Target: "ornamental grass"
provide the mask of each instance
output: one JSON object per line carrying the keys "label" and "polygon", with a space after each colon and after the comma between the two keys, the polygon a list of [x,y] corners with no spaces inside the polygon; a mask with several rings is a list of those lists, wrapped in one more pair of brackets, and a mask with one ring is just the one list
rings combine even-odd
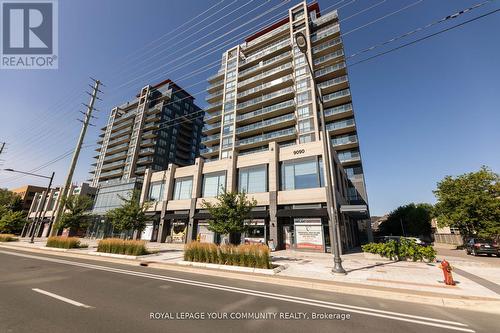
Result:
{"label": "ornamental grass", "polygon": [[185,245],[184,256],[184,260],[188,261],[228,265],[267,269],[271,268],[270,257],[269,255],[270,251],[267,245],[255,244],[248,244],[235,246],[233,245],[218,245],[211,243],[201,243],[196,241]]}
{"label": "ornamental grass", "polygon": [[52,236],[54,237],[49,237],[46,244],[46,247],[59,248],[67,249],[80,248],[84,248],[88,246],[86,245],[82,245],[79,238],[75,237],[57,236]]}
{"label": "ornamental grass", "polygon": [[139,240],[125,240],[117,238],[109,238],[107,239],[103,239],[98,242],[97,252],[117,254],[132,255],[137,256],[151,254],[146,248],[146,242]]}
{"label": "ornamental grass", "polygon": [[18,239],[15,235],[11,234],[0,234],[0,242],[9,242],[18,241]]}

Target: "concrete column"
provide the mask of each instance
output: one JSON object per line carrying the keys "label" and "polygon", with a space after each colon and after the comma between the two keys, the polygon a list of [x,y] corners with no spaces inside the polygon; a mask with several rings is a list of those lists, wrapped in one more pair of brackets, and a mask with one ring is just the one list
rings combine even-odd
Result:
{"label": "concrete column", "polygon": [[141,204],[147,201],[147,195],[149,191],[149,187],[151,179],[152,171],[151,169],[147,168],[145,171],[143,183],[141,190],[140,197],[140,202]]}
{"label": "concrete column", "polygon": [[195,160],[195,166],[197,167],[194,173],[193,180],[193,189],[192,196],[189,213],[189,217],[186,235],[186,243],[190,243],[193,239],[195,224],[194,219],[194,215],[196,211],[196,206],[197,198],[201,197],[202,186],[203,170],[203,161],[200,157]]}
{"label": "concrete column", "polygon": [[278,234],[279,226],[278,228],[277,209],[277,194],[279,190],[279,148],[275,141],[269,144],[269,151],[273,154],[269,161],[268,174],[269,200],[269,214],[270,218],[269,225],[269,237],[273,240],[275,245],[278,250],[283,245],[278,243],[279,239]]}

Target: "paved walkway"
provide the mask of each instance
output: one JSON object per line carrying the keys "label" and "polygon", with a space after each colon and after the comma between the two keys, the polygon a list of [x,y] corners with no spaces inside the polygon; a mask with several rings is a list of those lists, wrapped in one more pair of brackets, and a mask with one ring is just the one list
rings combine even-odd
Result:
{"label": "paved walkway", "polygon": [[[475,262],[473,257],[465,257],[460,260],[450,257],[446,257],[456,269],[454,275],[457,286],[446,286],[443,282],[443,276],[438,263],[404,262],[396,262],[359,253],[351,253],[342,256],[344,269],[349,273],[343,277],[331,274],[333,263],[332,254],[303,252],[285,250],[272,252],[272,260],[274,264],[287,266],[277,275],[287,277],[321,280],[359,284],[374,287],[386,287],[400,289],[424,291],[433,293],[460,296],[500,298],[500,267],[491,266],[481,262]],[[146,260],[168,263],[175,263],[183,259],[183,244],[147,243],[148,249],[158,251],[157,255],[149,257]],[[38,240],[33,244],[28,243],[27,239],[8,244],[24,247],[44,247],[46,240]],[[87,249],[76,250],[85,253],[96,251],[97,241],[89,239],[82,239],[82,243],[90,245]],[[439,254],[437,259],[443,259]]]}

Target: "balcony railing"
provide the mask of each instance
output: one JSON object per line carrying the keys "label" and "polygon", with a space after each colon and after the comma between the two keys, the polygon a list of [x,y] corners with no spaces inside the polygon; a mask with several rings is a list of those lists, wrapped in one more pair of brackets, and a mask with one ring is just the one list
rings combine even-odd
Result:
{"label": "balcony railing", "polygon": [[139,153],[140,155],[147,154],[153,154],[155,151],[156,150],[150,147],[146,147],[148,148],[144,148],[140,149]]}
{"label": "balcony railing", "polygon": [[203,143],[211,141],[218,140],[220,139],[220,133],[219,133],[212,135],[203,137],[201,138],[201,142]]}
{"label": "balcony railing", "polygon": [[156,141],[153,139],[145,139],[147,140],[142,140],[141,143],[141,145],[151,145],[149,144],[153,145],[156,144]]}
{"label": "balcony railing", "polygon": [[217,109],[217,108],[222,106],[222,100],[220,101],[215,103],[211,103],[208,107],[205,108],[206,111],[211,110]]}
{"label": "balcony railing", "polygon": [[258,70],[269,65],[273,63],[281,60],[288,57],[291,57],[292,54],[290,50],[287,52],[283,53],[276,56],[272,58],[266,60],[254,66],[239,72],[237,76],[242,77],[248,74]]}
{"label": "balcony railing", "polygon": [[207,91],[208,90],[212,89],[221,85],[223,85],[224,81],[224,79],[217,81],[211,84],[207,87]]}
{"label": "balcony railing", "polygon": [[312,21],[313,25],[315,26],[319,26],[331,20],[338,18],[338,14],[336,10],[334,10],[324,15],[317,19]]}
{"label": "balcony railing", "polygon": [[353,118],[349,118],[351,119],[347,119],[330,123],[326,125],[327,130],[329,131],[341,129],[353,126],[355,125],[355,122]]}
{"label": "balcony railing", "polygon": [[239,104],[238,103],[237,108],[238,110],[243,109],[256,104],[270,100],[276,97],[294,92],[294,88],[293,87],[289,87],[284,89],[283,89],[264,95]]}
{"label": "balcony railing", "polygon": [[108,172],[101,173],[100,176],[101,177],[117,176],[122,174],[123,172],[122,168],[117,170],[113,170]]}
{"label": "balcony railing", "polygon": [[152,163],[153,161],[153,157],[151,156],[148,156],[144,157],[137,159],[137,163]]}
{"label": "balcony railing", "polygon": [[349,152],[338,154],[338,159],[339,157],[340,162],[344,163],[346,162],[359,161],[360,159],[360,155],[358,151],[349,151]]}
{"label": "balcony railing", "polygon": [[107,153],[111,153],[110,154],[116,151],[117,150],[119,150],[123,148],[128,148],[129,144],[127,141],[126,143],[122,144],[112,147],[111,147],[107,149]]}
{"label": "balcony railing", "polygon": [[238,93],[238,98],[241,98],[260,91],[267,88],[289,81],[293,80],[293,76],[290,74],[285,76],[266,83],[261,84],[250,89]]}
{"label": "balcony railing", "polygon": [[224,70],[220,70],[215,74],[213,75],[208,78],[209,81],[214,79],[224,74]]}
{"label": "balcony railing", "polygon": [[240,60],[239,64],[242,65],[256,60],[280,49],[290,45],[290,40],[288,37],[287,39],[274,43],[264,49],[253,54],[247,57],[246,59]]}
{"label": "balcony railing", "polygon": [[339,91],[329,94],[323,96],[323,101],[326,102],[344,97],[350,95],[350,91],[349,89],[346,89]]}
{"label": "balcony railing", "polygon": [[287,63],[285,64],[267,71],[259,74],[248,79],[240,82],[238,83],[238,87],[240,87],[244,86],[248,84],[272,75],[281,71],[292,68],[292,64],[291,63]]}
{"label": "balcony railing", "polygon": [[345,68],[346,66],[345,62],[341,62],[334,65],[328,66],[315,72],[315,76],[316,78],[332,73],[341,69]]}
{"label": "balcony railing", "polygon": [[215,118],[221,115],[222,113],[222,111],[220,110],[215,112],[209,113],[205,113],[204,118],[205,121],[210,120],[210,119]]}
{"label": "balcony railing", "polygon": [[294,128],[290,128],[288,129],[287,129],[271,132],[256,136],[239,140],[237,141],[237,145],[240,146],[256,143],[257,143],[282,137],[288,136],[296,134],[296,129]]}
{"label": "balcony railing", "polygon": [[214,146],[212,147],[207,147],[203,149],[200,150],[200,154],[206,154],[215,152],[219,151],[219,146]]}
{"label": "balcony railing", "polygon": [[311,41],[314,42],[318,41],[329,36],[339,32],[340,30],[340,28],[338,24],[335,25],[324,29],[322,29],[320,30],[311,35]]}
{"label": "balcony railing", "polygon": [[282,26],[267,33],[247,43],[246,44],[247,49],[248,48],[261,42],[271,37],[276,35],[285,30],[289,29],[289,24],[284,24]]}
{"label": "balcony railing", "polygon": [[312,48],[312,52],[315,53],[321,52],[322,51],[328,48],[338,45],[342,43],[342,41],[340,37],[333,39],[326,42],[318,45]]}
{"label": "balcony railing", "polygon": [[105,157],[104,162],[117,158],[125,158],[126,156],[126,151],[122,151],[122,152],[114,154],[109,155]]}
{"label": "balcony railing", "polygon": [[358,142],[357,135],[350,135],[346,136],[343,136],[335,138],[332,139],[332,145],[334,146],[338,146],[347,144],[352,143],[356,143]]}
{"label": "balcony railing", "polygon": [[125,160],[121,160],[116,162],[110,163],[104,163],[101,168],[102,170],[109,169],[110,169],[117,166],[123,165],[125,162]]}
{"label": "balcony railing", "polygon": [[243,114],[237,116],[238,121],[247,119],[252,118],[257,116],[275,111],[281,109],[287,108],[295,105],[294,100],[287,100],[289,101],[282,102],[265,107],[255,111]]}
{"label": "balcony railing", "polygon": [[206,97],[206,101],[208,101],[212,99],[223,95],[223,90],[221,90],[215,93],[211,94],[210,94]]}
{"label": "balcony railing", "polygon": [[318,58],[314,59],[314,65],[316,66],[327,61],[341,57],[345,54],[344,53],[342,49],[336,51],[325,55]]}
{"label": "balcony railing", "polygon": [[111,135],[112,138],[115,138],[119,136],[125,134],[123,133],[128,133],[132,132],[132,128],[131,127],[127,127],[127,128],[120,130],[116,132],[112,132]]}
{"label": "balcony railing", "polygon": [[339,77],[325,81],[319,84],[318,83],[318,87],[323,88],[325,88],[329,86],[335,85],[349,81],[348,80],[347,74],[343,76]]}
{"label": "balcony railing", "polygon": [[344,113],[345,112],[352,111],[352,104],[350,103],[342,105],[336,107],[330,108],[325,109],[324,112],[325,116],[330,116],[336,114]]}
{"label": "balcony railing", "polygon": [[211,130],[216,128],[220,128],[221,124],[221,122],[216,122],[218,123],[210,124],[206,124],[204,125],[202,130],[205,131]]}
{"label": "balcony railing", "polygon": [[293,120],[295,119],[295,115],[292,113],[293,114],[289,114],[266,120],[256,123],[241,127],[237,128],[236,133],[238,134],[246,132],[257,129],[261,129],[272,125]]}

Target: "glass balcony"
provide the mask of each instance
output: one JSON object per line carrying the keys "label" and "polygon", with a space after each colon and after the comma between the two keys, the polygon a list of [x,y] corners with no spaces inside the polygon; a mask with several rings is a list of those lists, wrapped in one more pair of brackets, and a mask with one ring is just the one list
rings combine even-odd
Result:
{"label": "glass balcony", "polygon": [[341,37],[330,40],[329,41],[318,45],[312,48],[313,55],[320,52],[331,47],[333,47],[341,44],[342,42]]}
{"label": "glass balcony", "polygon": [[334,20],[338,18],[338,15],[336,10],[334,10],[322,16],[321,17],[317,19],[312,21],[313,26],[315,26],[316,27],[326,23],[332,20]]}
{"label": "glass balcony", "polygon": [[348,82],[348,78],[347,75],[345,75],[340,77],[339,77],[322,82],[318,84],[318,87],[322,89],[333,86],[343,83]]}
{"label": "glass balcony", "polygon": [[207,154],[214,153],[219,151],[219,146],[215,146],[211,147],[207,147],[200,150],[200,154]]}
{"label": "glass balcony", "polygon": [[256,136],[239,140],[236,142],[238,146],[242,146],[251,144],[256,143],[258,143],[282,137],[290,136],[296,134],[296,129],[294,128],[291,128],[287,129],[271,132]]}
{"label": "glass balcony", "polygon": [[340,162],[344,163],[351,162],[359,161],[360,159],[360,155],[359,151],[353,150],[355,151],[351,151],[343,152],[338,153],[338,157],[340,161]]}
{"label": "glass balcony", "polygon": [[220,101],[215,103],[211,103],[208,107],[205,108],[205,112],[206,110],[207,112],[215,110],[219,108],[222,108],[222,100]]}
{"label": "glass balcony", "polygon": [[246,80],[239,82],[238,85],[239,88],[249,84],[267,77],[279,72],[292,68],[292,64],[291,63],[287,63],[285,64],[254,76]]}
{"label": "glass balcony", "polygon": [[217,90],[223,88],[219,86],[222,86],[224,83],[224,79],[217,81],[211,84],[207,87],[207,91],[211,92],[212,91]]}
{"label": "glass balcony", "polygon": [[336,24],[336,25],[322,29],[318,31],[311,35],[311,41],[314,42],[321,40],[327,37],[335,34],[339,32],[340,30],[339,24]]}
{"label": "glass balcony", "polygon": [[156,143],[156,141],[152,139],[148,139],[146,140],[142,140],[141,142],[141,146],[155,145]]}
{"label": "glass balcony", "polygon": [[153,157],[151,156],[145,156],[147,157],[142,157],[138,159],[137,158],[137,163],[140,164],[152,163],[153,161]]}
{"label": "glass balcony", "polygon": [[344,54],[343,50],[341,49],[334,52],[330,53],[327,54],[318,58],[314,59],[314,65],[316,66],[326,62],[330,60],[342,57]]}
{"label": "glass balcony", "polygon": [[117,151],[124,149],[128,149],[129,145],[129,144],[127,141],[126,143],[118,145],[118,146],[111,147],[107,149],[107,153],[111,154]]}
{"label": "glass balcony", "polygon": [[287,101],[268,106],[255,111],[243,114],[237,116],[237,121],[239,121],[256,117],[264,114],[271,113],[278,110],[288,108],[294,106],[295,106],[294,100],[289,100]]}
{"label": "glass balcony", "polygon": [[149,138],[156,137],[157,133],[156,135],[155,131],[151,130],[152,131],[143,132],[142,134],[142,138],[146,139]]}
{"label": "glass balcony", "polygon": [[217,98],[222,97],[223,93],[223,90],[219,90],[221,91],[218,91],[214,93],[208,95],[205,100],[208,101],[213,100]]}
{"label": "glass balcony", "polygon": [[126,158],[126,151],[125,151],[118,153],[109,155],[104,158],[104,162],[110,161],[116,159]]}
{"label": "glass balcony", "polygon": [[139,155],[154,154],[155,151],[156,150],[150,147],[146,147],[148,148],[143,148],[139,150]]}
{"label": "glass balcony", "polygon": [[115,138],[126,133],[130,133],[132,130],[132,128],[131,127],[127,127],[127,128],[120,130],[116,132],[112,132],[111,135],[112,138]]}
{"label": "glass balcony", "polygon": [[221,116],[222,112],[221,110],[219,111],[218,111],[210,113],[205,113],[204,117],[204,121],[208,121],[218,117]]}
{"label": "glass balcony", "polygon": [[122,174],[123,172],[122,168],[117,170],[113,170],[108,172],[105,172],[100,174],[100,178],[109,177],[117,176]]}
{"label": "glass balcony", "polygon": [[202,131],[206,131],[213,130],[213,129],[220,128],[221,124],[221,122],[216,122],[218,123],[210,124],[205,124],[203,127]]}
{"label": "glass balcony", "polygon": [[239,110],[247,108],[272,99],[281,96],[295,92],[293,87],[289,87],[284,89],[283,89],[264,95],[239,104],[237,105],[237,109]]}
{"label": "glass balcony", "polygon": [[218,133],[213,135],[202,137],[201,140],[202,143],[206,143],[212,141],[216,141],[220,140],[220,133]]}
{"label": "glass balcony", "polygon": [[337,121],[327,124],[326,125],[327,130],[330,131],[342,129],[355,126],[355,122],[353,118],[348,118],[350,119],[340,120],[342,121]]}
{"label": "glass balcony", "polygon": [[286,58],[290,58],[292,55],[291,51],[289,51],[279,55],[261,62],[258,64],[254,66],[247,69],[243,70],[238,73],[238,77],[240,78],[245,76],[258,70],[266,67],[267,66]]}
{"label": "glass balcony", "polygon": [[247,43],[246,42],[245,48],[249,48],[267,39],[280,33],[281,32],[289,29],[289,24],[287,23],[276,29],[274,29],[267,33],[263,35],[258,37],[251,41]]}
{"label": "glass balcony", "polygon": [[213,75],[208,78],[208,81],[213,81],[215,79],[224,75],[224,70],[220,70],[215,74]]}
{"label": "glass balcony", "polygon": [[332,141],[331,141],[333,146],[339,146],[358,142],[357,135],[347,135],[345,136],[337,137],[332,139]]}
{"label": "glass balcony", "polygon": [[282,83],[293,80],[293,76],[290,74],[283,77],[274,80],[269,82],[264,83],[247,90],[238,93],[238,98],[241,98],[252,94],[257,93],[267,88],[274,86],[279,85]]}
{"label": "glass balcony", "polygon": [[125,159],[119,161],[111,163],[104,163],[101,168],[101,170],[113,169],[114,168],[118,166],[120,166],[124,165],[125,161]]}
{"label": "glass balcony", "polygon": [[276,42],[272,44],[264,49],[250,55],[245,59],[239,61],[240,66],[254,61],[259,59],[278,50],[291,45],[290,43],[290,39],[288,37],[287,39]]}
{"label": "glass balcony", "polygon": [[346,104],[335,107],[325,109],[324,112],[325,116],[331,116],[336,114],[340,114],[346,112],[352,111],[352,105],[353,104],[349,103],[347,104]]}
{"label": "glass balcony", "polygon": [[286,114],[288,115],[281,116],[274,118],[262,121],[249,125],[237,128],[236,133],[238,134],[258,129],[262,129],[273,125],[281,123],[285,123],[288,121],[294,120],[296,115],[292,114]]}
{"label": "glass balcony", "polygon": [[350,95],[350,89],[345,89],[340,91],[339,91],[329,94],[323,96],[323,101],[326,102],[342,98]]}
{"label": "glass balcony", "polygon": [[342,62],[337,64],[329,66],[328,66],[315,72],[315,77],[318,78],[337,71],[345,68],[346,66],[345,62]]}

